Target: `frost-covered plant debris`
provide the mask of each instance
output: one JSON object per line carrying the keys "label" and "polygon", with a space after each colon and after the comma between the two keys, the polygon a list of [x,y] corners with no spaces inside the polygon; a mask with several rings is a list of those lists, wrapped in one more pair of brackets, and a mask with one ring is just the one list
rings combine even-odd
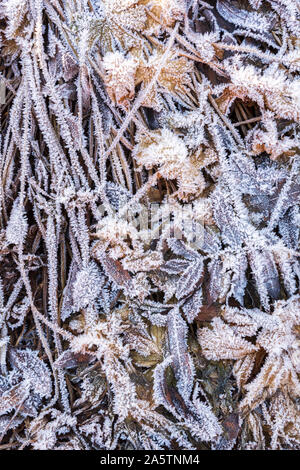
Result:
{"label": "frost-covered plant debris", "polygon": [[300,86],[300,1],[285,0],[30,0],[2,0],[0,7],[0,106],[1,128],[0,153],[0,449],[107,450],[209,449],[213,450],[300,449],[300,300],[299,229],[300,175],[299,166]]}

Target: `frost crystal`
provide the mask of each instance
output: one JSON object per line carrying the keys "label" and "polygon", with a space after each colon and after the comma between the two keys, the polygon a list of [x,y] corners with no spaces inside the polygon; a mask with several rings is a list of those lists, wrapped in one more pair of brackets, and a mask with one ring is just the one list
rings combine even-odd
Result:
{"label": "frost crystal", "polygon": [[299,0],[1,0],[0,9],[0,449],[37,450],[147,450],[293,450],[300,449],[300,316],[300,252],[299,247],[300,225],[300,13]]}
{"label": "frost crystal", "polygon": [[76,278],[73,285],[73,299],[75,308],[79,309],[87,307],[95,302],[101,291],[103,284],[104,280],[99,268],[93,261],[87,267],[82,269],[83,270],[78,271]]}

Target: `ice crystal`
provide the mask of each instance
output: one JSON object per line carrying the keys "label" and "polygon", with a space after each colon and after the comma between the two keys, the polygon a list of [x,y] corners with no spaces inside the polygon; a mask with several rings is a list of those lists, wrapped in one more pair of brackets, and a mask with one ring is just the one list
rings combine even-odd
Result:
{"label": "ice crystal", "polygon": [[137,67],[137,62],[132,58],[125,58],[120,52],[108,53],[104,56],[103,64],[106,74],[106,79],[105,79],[108,95],[114,103],[119,105],[123,104],[128,106],[128,100],[130,100],[134,97],[135,91],[135,82],[134,78]]}
{"label": "ice crystal", "polygon": [[299,250],[300,218],[299,126],[300,122],[300,3],[289,0],[185,0],[2,0],[0,7],[0,405],[0,448],[47,450],[188,450],[299,449],[300,279]]}

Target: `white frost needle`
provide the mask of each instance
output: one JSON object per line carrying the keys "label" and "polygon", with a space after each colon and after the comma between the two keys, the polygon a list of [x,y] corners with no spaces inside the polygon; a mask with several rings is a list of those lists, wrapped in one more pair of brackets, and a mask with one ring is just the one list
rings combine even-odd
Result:
{"label": "white frost needle", "polygon": [[0,449],[63,450],[106,450],[113,456],[114,449],[154,450],[295,450],[300,448],[299,420],[300,236],[300,175],[299,171],[300,81],[300,16],[298,2],[287,0],[203,1],[157,0],[2,0],[0,7],[0,429]]}

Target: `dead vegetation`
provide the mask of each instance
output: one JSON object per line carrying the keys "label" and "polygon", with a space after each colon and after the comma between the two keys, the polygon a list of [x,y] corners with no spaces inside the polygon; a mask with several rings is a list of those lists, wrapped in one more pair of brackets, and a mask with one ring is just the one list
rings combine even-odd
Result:
{"label": "dead vegetation", "polygon": [[[206,0],[2,0],[0,7],[0,106],[1,128],[0,155],[0,333],[0,449],[299,449],[300,354],[299,239],[300,4],[298,0]],[[155,204],[168,209],[171,219],[160,212],[154,222],[154,231],[149,239],[148,228],[136,225],[134,217]],[[191,209],[192,232],[183,230],[179,215]],[[202,233],[201,243],[194,243],[194,233]]]}

